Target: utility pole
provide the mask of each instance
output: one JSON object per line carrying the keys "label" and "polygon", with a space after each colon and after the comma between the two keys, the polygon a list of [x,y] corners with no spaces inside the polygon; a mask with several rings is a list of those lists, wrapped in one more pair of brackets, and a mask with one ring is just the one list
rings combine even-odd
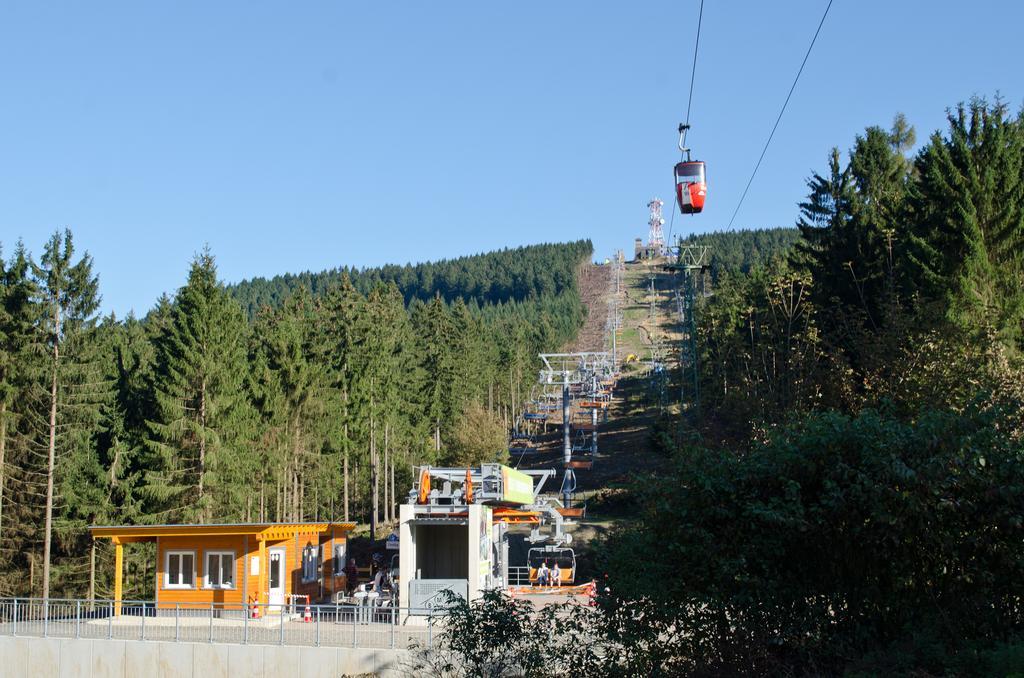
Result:
{"label": "utility pole", "polygon": [[571,401],[569,373],[565,371],[563,380],[562,397],[563,431],[563,461],[565,469],[565,476],[562,489],[564,506],[569,507],[571,503],[571,488],[569,484],[571,471],[570,465],[572,456],[571,437]]}

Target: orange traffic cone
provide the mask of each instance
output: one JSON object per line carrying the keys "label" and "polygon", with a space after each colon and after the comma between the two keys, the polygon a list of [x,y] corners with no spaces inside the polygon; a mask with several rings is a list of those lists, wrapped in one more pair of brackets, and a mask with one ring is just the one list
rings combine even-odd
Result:
{"label": "orange traffic cone", "polygon": [[311,623],[312,621],[311,610],[310,606],[307,601],[304,612],[303,621],[306,623]]}
{"label": "orange traffic cone", "polygon": [[260,612],[258,603],[254,601],[251,606],[251,619],[260,619]]}

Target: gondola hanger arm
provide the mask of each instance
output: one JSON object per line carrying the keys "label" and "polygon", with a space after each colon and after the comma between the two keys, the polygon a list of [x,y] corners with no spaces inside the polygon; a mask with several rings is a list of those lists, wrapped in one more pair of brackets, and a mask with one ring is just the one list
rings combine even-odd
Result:
{"label": "gondola hanger arm", "polygon": [[685,154],[688,162],[690,159],[690,149],[686,145],[686,134],[690,127],[689,123],[681,123],[678,128],[679,134],[679,139],[678,146],[680,151]]}

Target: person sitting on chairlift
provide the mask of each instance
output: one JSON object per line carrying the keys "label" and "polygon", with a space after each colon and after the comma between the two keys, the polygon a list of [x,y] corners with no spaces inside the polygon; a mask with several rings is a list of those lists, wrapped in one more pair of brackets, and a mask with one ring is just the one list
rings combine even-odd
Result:
{"label": "person sitting on chairlift", "polygon": [[550,575],[551,581],[551,586],[560,586],[561,580],[561,569],[556,562],[551,569]]}
{"label": "person sitting on chairlift", "polygon": [[550,571],[547,564],[547,561],[543,561],[541,565],[537,571],[537,582],[539,586],[544,586],[548,585],[550,575]]}

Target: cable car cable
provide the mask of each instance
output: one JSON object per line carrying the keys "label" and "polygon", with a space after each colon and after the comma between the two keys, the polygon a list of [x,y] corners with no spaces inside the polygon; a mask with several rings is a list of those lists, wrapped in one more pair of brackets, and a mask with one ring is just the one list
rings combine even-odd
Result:
{"label": "cable car cable", "polygon": [[726,230],[731,228],[750,187],[763,160],[770,144],[797,84],[826,18],[834,0],[829,0],[828,4],[818,26],[787,96],[748,182],[734,211]]}
{"label": "cable car cable", "polygon": [[694,54],[692,66],[686,120],[686,125],[689,126],[693,92],[694,88],[695,74],[699,44],[703,7],[704,1],[701,0],[699,12]]}
{"label": "cable car cable", "polygon": [[[702,19],[704,0],[701,0],[699,9],[698,22],[695,42],[695,46],[692,66],[685,126],[689,129],[693,93],[694,89],[695,75]],[[667,240],[668,246],[671,246],[674,223],[675,210],[673,207],[670,222],[670,226]],[[683,161],[683,152],[680,150],[680,161]]]}

